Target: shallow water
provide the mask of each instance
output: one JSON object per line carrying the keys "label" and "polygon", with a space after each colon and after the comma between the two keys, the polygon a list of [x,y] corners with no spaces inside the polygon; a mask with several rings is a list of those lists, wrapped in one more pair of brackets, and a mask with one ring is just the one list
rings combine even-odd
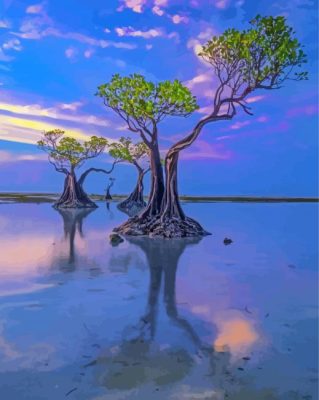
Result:
{"label": "shallow water", "polygon": [[[199,240],[153,240],[145,238],[132,238],[113,248],[109,243],[108,236],[113,227],[126,219],[113,202],[108,210],[103,202],[98,209],[91,212],[56,211],[48,204],[0,204],[0,399],[5,400],[109,399],[240,400],[308,400],[317,398],[317,204],[241,204],[235,203],[183,204],[187,213],[201,222],[212,235]],[[234,242],[227,246],[222,243],[226,236]]]}

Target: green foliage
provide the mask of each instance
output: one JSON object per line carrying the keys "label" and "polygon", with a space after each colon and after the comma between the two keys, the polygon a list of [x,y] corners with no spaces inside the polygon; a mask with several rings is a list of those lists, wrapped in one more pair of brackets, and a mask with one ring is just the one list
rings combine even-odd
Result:
{"label": "green foliage", "polygon": [[147,156],[149,151],[147,146],[142,142],[134,144],[131,139],[132,138],[126,137],[121,137],[118,142],[115,142],[109,145],[109,153],[113,158],[123,160],[132,163],[138,162],[143,157]]}
{"label": "green foliage", "polygon": [[66,172],[62,170],[69,170],[80,167],[85,160],[96,157],[103,152],[108,143],[106,139],[102,137],[93,136],[88,140],[81,143],[74,138],[66,136],[64,136],[65,132],[56,128],[55,130],[48,131],[43,133],[43,138],[37,142],[39,148],[49,154],[49,161],[55,165],[56,169],[61,170],[60,172]]}
{"label": "green foliage", "polygon": [[164,81],[156,84],[148,81],[141,75],[135,74],[125,77],[115,74],[112,78],[110,82],[99,86],[97,95],[103,98],[105,104],[116,112],[124,119],[133,119],[138,126],[143,128],[150,122],[157,123],[165,117],[169,115],[174,116],[187,116],[198,108],[195,97],[191,93],[187,87],[183,86],[181,82],[177,80],[171,81]]}
{"label": "green foliage", "polygon": [[[240,84],[246,84],[250,89],[261,88],[271,89],[279,87],[287,79],[303,80],[307,79],[307,72],[301,71],[291,74],[295,67],[301,67],[306,61],[306,57],[299,42],[294,36],[295,33],[292,28],[287,25],[285,17],[280,16],[276,17],[262,17],[258,15],[254,19],[249,22],[251,26],[248,30],[240,31],[233,29],[229,29],[219,36],[215,36],[204,45],[199,55],[213,66],[216,74],[219,78],[221,82],[226,83],[233,90],[237,78]],[[239,88],[238,84],[235,89]]]}

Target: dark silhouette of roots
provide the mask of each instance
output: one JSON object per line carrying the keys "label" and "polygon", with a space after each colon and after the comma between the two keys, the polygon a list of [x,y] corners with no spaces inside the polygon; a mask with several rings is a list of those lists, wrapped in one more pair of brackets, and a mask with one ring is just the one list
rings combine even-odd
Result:
{"label": "dark silhouette of roots", "polygon": [[183,219],[175,217],[166,218],[162,216],[154,217],[141,217],[138,215],[133,217],[118,227],[113,230],[116,232],[124,235],[133,236],[146,236],[153,237],[172,238],[195,237],[205,236],[210,234],[202,228],[202,226],[196,221],[191,218],[187,217]]}

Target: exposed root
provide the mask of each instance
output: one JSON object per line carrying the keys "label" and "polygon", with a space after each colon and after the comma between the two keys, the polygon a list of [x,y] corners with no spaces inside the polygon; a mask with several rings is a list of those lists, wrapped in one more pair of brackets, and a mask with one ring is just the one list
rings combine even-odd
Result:
{"label": "exposed root", "polygon": [[122,202],[117,205],[119,206],[117,206],[120,211],[124,212],[131,217],[135,216],[136,215],[142,210],[146,207],[146,203],[143,201],[135,201],[128,199],[127,199]]}
{"label": "exposed root", "polygon": [[137,236],[143,236],[156,237],[169,238],[198,237],[211,234],[204,230],[198,222],[188,217],[184,219],[174,217],[172,218],[164,218],[159,216],[155,217],[150,217],[141,219],[139,216],[131,218],[120,226],[114,229],[114,231],[124,235]]}
{"label": "exposed root", "polygon": [[75,198],[65,201],[61,201],[61,199],[54,203],[53,207],[57,209],[77,208],[79,209],[82,208],[97,208],[98,206],[92,201],[88,199],[82,200]]}

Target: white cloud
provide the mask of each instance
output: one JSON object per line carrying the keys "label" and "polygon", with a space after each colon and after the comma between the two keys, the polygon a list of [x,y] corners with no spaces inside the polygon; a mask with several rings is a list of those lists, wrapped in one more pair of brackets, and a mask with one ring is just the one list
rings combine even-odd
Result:
{"label": "white cloud", "polygon": [[17,51],[21,51],[22,49],[21,43],[19,39],[10,39],[2,45],[3,49],[9,50],[11,49]]}
{"label": "white cloud", "polygon": [[64,110],[77,111],[78,109],[79,108],[83,106],[83,103],[78,101],[79,102],[65,103],[61,103],[57,105],[57,108]]}
{"label": "white cloud", "polygon": [[189,89],[193,89],[195,86],[204,83],[213,81],[212,80],[212,73],[211,71],[207,71],[207,72],[197,75],[191,79],[185,82],[185,84]]}
{"label": "white cloud", "polygon": [[153,28],[146,31],[136,30],[133,28],[129,26],[130,27],[121,27],[115,28],[115,30],[118,36],[123,37],[123,36],[140,37],[146,39],[154,38],[162,36],[166,36],[163,30],[159,28]]}
{"label": "white cloud", "polygon": [[161,28],[153,28],[146,31],[136,30],[133,27],[130,26],[126,27],[118,27],[114,29],[119,37],[137,37],[145,39],[152,39],[161,37],[174,40],[177,42],[179,41],[179,34],[176,32],[167,33]]}

